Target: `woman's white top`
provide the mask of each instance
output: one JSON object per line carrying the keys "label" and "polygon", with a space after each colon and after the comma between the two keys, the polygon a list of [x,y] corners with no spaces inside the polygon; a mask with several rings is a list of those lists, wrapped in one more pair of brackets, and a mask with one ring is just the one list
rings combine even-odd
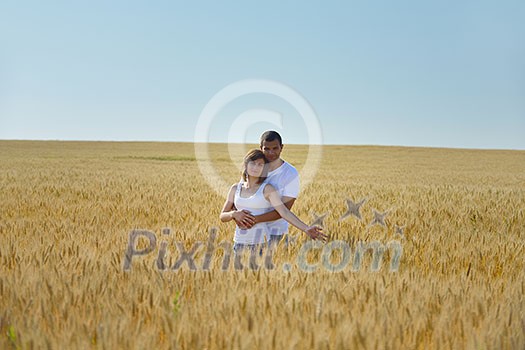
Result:
{"label": "woman's white top", "polygon": [[[241,197],[241,190],[243,182],[238,183],[234,198],[234,203],[237,210],[248,210],[255,216],[267,213],[274,209],[269,201],[265,199],[263,192],[267,182],[263,182],[254,194],[246,198]],[[241,229],[237,226],[235,231],[234,242],[245,244],[257,244],[264,243],[265,239],[265,236],[269,235],[268,227],[266,223],[258,223],[249,229]]]}

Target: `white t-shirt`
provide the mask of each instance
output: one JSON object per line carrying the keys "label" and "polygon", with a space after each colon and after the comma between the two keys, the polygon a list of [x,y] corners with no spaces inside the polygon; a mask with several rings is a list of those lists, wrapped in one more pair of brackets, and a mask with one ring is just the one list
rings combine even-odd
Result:
{"label": "white t-shirt", "polygon": [[[242,197],[241,196],[242,181],[237,186],[234,198],[234,205],[239,210],[247,209],[254,215],[261,215],[273,210],[271,203],[264,198],[264,189],[267,184],[266,182],[260,185],[256,193],[246,198]],[[237,225],[236,228],[233,242],[245,244],[258,244],[263,243],[268,234],[267,223],[258,223],[249,229],[240,229]]]}
{"label": "white t-shirt", "polygon": [[[267,178],[265,182],[270,183],[278,192],[281,198],[284,196],[288,197],[297,198],[299,193],[300,187],[299,174],[295,167],[285,161],[279,168],[278,168],[268,173]],[[287,221],[282,218],[274,221],[267,222],[268,229],[271,235],[282,235],[288,232],[288,227],[289,225]]]}

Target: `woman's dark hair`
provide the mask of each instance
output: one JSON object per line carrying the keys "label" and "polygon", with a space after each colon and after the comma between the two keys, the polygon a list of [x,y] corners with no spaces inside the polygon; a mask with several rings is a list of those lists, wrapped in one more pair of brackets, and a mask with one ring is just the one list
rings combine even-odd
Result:
{"label": "woman's dark hair", "polygon": [[[250,161],[254,161],[262,158],[267,165],[268,161],[262,151],[258,149],[253,149],[248,152],[245,156],[243,162],[243,166],[242,177],[244,181],[247,181],[248,176],[247,171],[247,166]],[[256,183],[261,184],[267,177],[267,172],[268,170],[266,165],[265,165],[263,169],[263,171],[261,175],[258,179]]]}

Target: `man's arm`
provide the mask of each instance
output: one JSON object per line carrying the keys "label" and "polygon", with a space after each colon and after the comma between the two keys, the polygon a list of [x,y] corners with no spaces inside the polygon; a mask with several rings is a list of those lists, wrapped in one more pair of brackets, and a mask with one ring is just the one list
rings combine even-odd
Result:
{"label": "man's arm", "polygon": [[[281,217],[279,213],[275,210],[274,210],[267,213],[255,216],[255,223],[274,221],[280,219]],[[284,204],[290,211],[296,199],[297,198],[283,196],[282,199],[283,204]]]}

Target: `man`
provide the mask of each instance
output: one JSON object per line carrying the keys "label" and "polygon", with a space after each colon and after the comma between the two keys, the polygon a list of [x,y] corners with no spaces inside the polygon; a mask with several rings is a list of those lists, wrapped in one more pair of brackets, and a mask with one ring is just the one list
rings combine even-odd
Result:
{"label": "man", "polygon": [[[281,135],[275,131],[266,131],[261,135],[260,142],[260,147],[268,161],[268,175],[266,181],[276,188],[280,195],[283,203],[288,209],[291,209],[299,193],[299,188],[300,184],[298,171],[289,163],[280,158],[283,147]],[[288,222],[280,217],[278,212],[274,210],[268,213],[262,215],[254,216],[248,211],[237,211],[232,215],[239,228],[251,228],[255,223],[266,222],[270,233],[268,241],[271,245],[279,242],[288,231]],[[309,238],[316,239],[326,240],[326,234],[318,233]]]}

